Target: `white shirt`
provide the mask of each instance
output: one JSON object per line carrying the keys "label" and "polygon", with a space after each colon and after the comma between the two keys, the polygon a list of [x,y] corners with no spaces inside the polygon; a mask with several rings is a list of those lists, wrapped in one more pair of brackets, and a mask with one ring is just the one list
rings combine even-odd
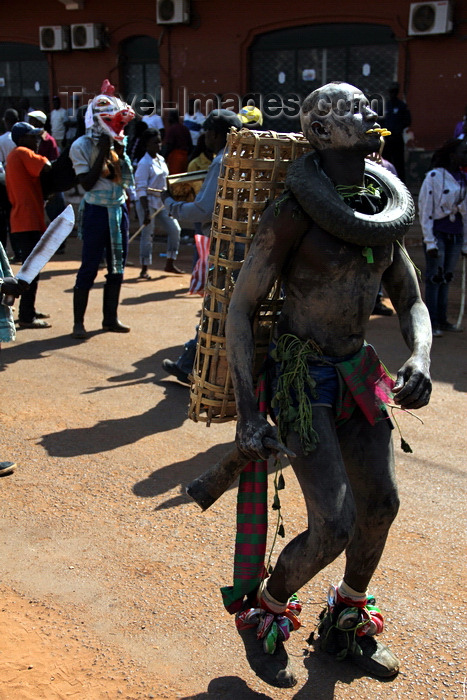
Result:
{"label": "white shirt", "polygon": [[162,119],[160,115],[155,113],[151,115],[147,115],[142,117],[142,121],[146,123],[149,128],[156,128],[160,130],[164,128],[164,124]]}
{"label": "white shirt", "polygon": [[8,131],[0,136],[0,162],[5,165],[8,154],[15,148],[15,144],[12,139],[11,135],[11,131]]}
{"label": "white shirt", "polygon": [[467,200],[465,188],[444,168],[435,168],[427,173],[421,187],[418,200],[420,222],[422,229],[424,242],[428,251],[437,248],[437,241],[433,231],[434,221],[449,216],[453,219],[458,212],[462,215],[464,234],[462,252],[467,254]]}
{"label": "white shirt", "polygon": [[[73,167],[77,176],[89,172],[99,153],[99,149],[92,139],[86,135],[84,135],[75,140],[71,145],[69,155],[72,161]],[[114,187],[112,180],[100,176],[92,189],[94,191],[102,190],[112,192]]]}
{"label": "white shirt", "polygon": [[135,174],[135,182],[136,196],[138,199],[142,196],[147,196],[149,205],[156,209],[162,207],[162,201],[159,194],[148,192],[148,187],[161,190],[166,189],[167,177],[169,173],[165,159],[159,154],[153,159],[148,152],[139,161]]}
{"label": "white shirt", "polygon": [[200,134],[202,126],[207,117],[198,111],[191,115],[187,112],[184,116],[184,123],[190,131],[192,139],[193,146],[196,145]]}
{"label": "white shirt", "polygon": [[64,139],[66,130],[65,123],[67,119],[67,112],[63,107],[58,109],[53,109],[50,113],[51,133],[54,138],[60,140]]}

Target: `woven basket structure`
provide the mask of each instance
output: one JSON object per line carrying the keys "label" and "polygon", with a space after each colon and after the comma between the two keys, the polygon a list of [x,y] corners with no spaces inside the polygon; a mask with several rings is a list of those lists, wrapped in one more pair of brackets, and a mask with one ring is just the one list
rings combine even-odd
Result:
{"label": "woven basket structure", "polygon": [[[246,128],[239,131],[232,129],[228,136],[222,171],[219,177],[217,197],[212,223],[209,254],[209,270],[198,334],[198,342],[190,394],[189,417],[195,421],[224,422],[236,418],[235,400],[226,355],[225,326],[229,304],[237,275],[247,254],[264,208],[283,192],[288,164],[310,150],[310,144],[302,134],[251,131]],[[280,284],[278,281],[258,311],[254,324],[255,340],[255,361],[256,369],[262,363],[271,339],[275,320],[281,309]]]}

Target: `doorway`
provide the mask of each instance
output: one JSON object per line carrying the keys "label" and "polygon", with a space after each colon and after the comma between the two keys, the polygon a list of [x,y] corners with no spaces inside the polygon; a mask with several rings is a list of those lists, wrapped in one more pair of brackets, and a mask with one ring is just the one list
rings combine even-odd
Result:
{"label": "doorway", "polygon": [[[389,84],[397,78],[398,56],[398,46],[392,31],[388,26],[365,24],[325,24],[274,31],[258,36],[250,48],[250,91],[255,95],[279,95],[283,102],[289,96],[297,96],[296,104],[301,103],[306,96],[318,87],[335,80],[344,81],[356,86],[367,96],[386,95]],[[264,114],[264,128],[279,131],[300,131],[300,123],[297,110],[290,109],[280,114]]]}
{"label": "doorway", "polygon": [[160,96],[160,80],[159,49],[157,40],[149,36],[136,36],[128,39],[123,43],[120,50],[119,59],[122,94],[125,100],[130,103],[139,111],[138,104],[140,100],[153,100],[155,107]]}

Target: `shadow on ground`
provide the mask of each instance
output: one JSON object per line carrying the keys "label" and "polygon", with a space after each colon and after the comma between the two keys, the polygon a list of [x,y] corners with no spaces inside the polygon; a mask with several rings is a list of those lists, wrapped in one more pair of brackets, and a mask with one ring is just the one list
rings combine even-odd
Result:
{"label": "shadow on ground", "polygon": [[179,428],[186,419],[186,387],[168,381],[165,391],[164,398],[153,408],[141,414],[117,419],[101,420],[95,426],[72,429],[68,429],[44,435],[40,442],[49,455],[59,457],[70,457],[100,453],[114,450],[119,447],[135,443],[145,437]]}
{"label": "shadow on ground", "polygon": [[156,510],[162,510],[176,506],[182,503],[193,502],[191,498],[185,494],[185,488],[190,482],[221,459],[223,455],[232,449],[234,443],[225,443],[214,446],[186,460],[158,468],[145,479],[135,484],[132,490],[135,495],[142,498],[153,498],[172,489],[179,484],[184,492],[157,506]]}
{"label": "shadow on ground", "polygon": [[[34,360],[48,357],[53,352],[76,346],[79,342],[86,342],[71,338],[71,332],[68,334],[52,337],[48,335],[47,337],[22,343],[9,345],[2,348],[2,357],[5,365],[11,365],[18,361],[29,360]],[[90,331],[88,334],[90,339],[94,336],[104,332],[102,329]],[[17,329],[20,334],[23,329]],[[43,331],[36,331],[40,333]]]}
{"label": "shadow on ground", "polygon": [[[93,426],[67,429],[44,435],[40,443],[51,456],[68,457],[99,453],[113,450],[124,445],[132,444],[147,436],[176,429],[181,426],[187,417],[188,387],[178,382],[171,380],[161,367],[162,359],[167,356],[176,357],[181,348],[169,348],[136,362],[134,372],[109,377],[105,380],[107,384],[94,387],[84,392],[90,394],[107,390],[111,390],[142,383],[157,383],[164,387],[164,398],[153,407],[143,413],[116,419],[101,420]],[[31,359],[41,355],[41,340],[34,343],[28,343],[21,346],[23,360],[26,346]],[[64,346],[56,343],[52,348],[49,341],[48,350]],[[33,349],[27,346],[35,345]]]}
{"label": "shadow on ground", "polygon": [[[308,678],[304,685],[292,696],[296,700],[309,700],[313,698],[321,700],[334,700],[336,685],[350,685],[354,680],[366,676],[365,672],[346,661],[341,662],[326,654],[312,649],[304,652],[304,657],[292,659],[294,665],[297,669],[302,662],[308,673]],[[221,700],[275,700],[280,696],[281,690],[271,687],[270,692],[257,692],[249,687],[248,682],[237,676],[223,676],[211,680],[206,691],[195,695],[183,696],[182,700],[209,700],[215,698]],[[383,684],[391,684],[397,677],[390,679],[378,679]]]}

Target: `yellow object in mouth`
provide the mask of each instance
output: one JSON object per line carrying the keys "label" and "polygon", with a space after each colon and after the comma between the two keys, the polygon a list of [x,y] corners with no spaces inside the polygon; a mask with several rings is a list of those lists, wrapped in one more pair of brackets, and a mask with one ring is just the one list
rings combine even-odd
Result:
{"label": "yellow object in mouth", "polygon": [[372,128],[365,132],[367,134],[376,133],[383,137],[391,135],[391,132],[384,128],[379,127],[381,128]]}

